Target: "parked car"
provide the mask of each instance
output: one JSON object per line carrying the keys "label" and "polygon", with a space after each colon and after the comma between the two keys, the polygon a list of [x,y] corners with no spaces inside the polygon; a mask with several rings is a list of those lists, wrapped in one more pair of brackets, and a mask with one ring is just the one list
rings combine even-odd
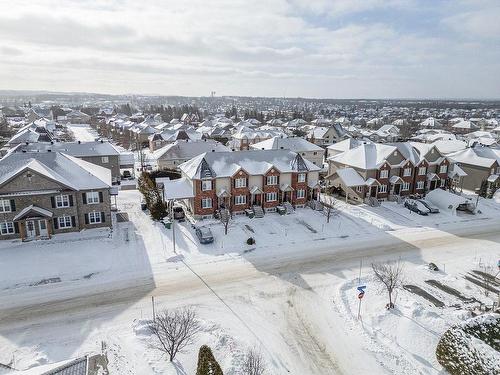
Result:
{"label": "parked car", "polygon": [[143,199],[145,198],[141,199],[141,210],[145,211],[147,208],[147,204],[145,199]]}
{"label": "parked car", "polygon": [[428,265],[429,270],[434,271],[439,271],[439,270],[438,266],[434,263],[430,262]]}
{"label": "parked car", "polygon": [[424,205],[419,202],[418,201],[409,199],[405,201],[404,206],[408,208],[410,211],[418,213],[418,214],[426,216],[430,211]]}
{"label": "parked car", "polygon": [[195,229],[195,232],[201,244],[206,244],[214,242],[214,238],[210,229],[210,228],[204,226],[200,226]]}
{"label": "parked car", "polygon": [[185,214],[183,208],[180,206],[174,206],[173,209],[173,218],[181,222],[185,220]]}
{"label": "parked car", "polygon": [[418,201],[424,205],[430,212],[431,213],[439,213],[440,211],[439,209],[433,206],[432,206],[426,201],[422,199],[418,199]]}
{"label": "parked car", "polygon": [[121,177],[124,180],[129,180],[133,179],[131,172],[127,170],[126,170],[124,171],[123,172],[123,173]]}

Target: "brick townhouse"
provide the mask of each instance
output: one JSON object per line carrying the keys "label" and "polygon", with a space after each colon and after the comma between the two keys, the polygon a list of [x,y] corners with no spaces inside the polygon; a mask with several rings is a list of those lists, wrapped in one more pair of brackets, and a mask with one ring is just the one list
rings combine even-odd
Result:
{"label": "brick townhouse", "polygon": [[219,208],[227,208],[233,213],[243,213],[245,209],[257,206],[269,211],[276,210],[277,206],[286,202],[296,207],[303,207],[310,199],[316,199],[318,195],[318,188],[319,168],[296,153],[288,150],[260,150],[258,151],[223,152],[210,152],[202,154],[179,166],[183,177],[192,188],[194,197],[185,200],[187,205],[196,217],[212,216]]}
{"label": "brick townhouse", "polygon": [[111,226],[111,170],[59,152],[24,152],[10,154],[0,160],[0,239],[14,239],[19,238],[23,240],[46,239],[57,233],[73,232],[85,229]]}
{"label": "brick townhouse", "polygon": [[[347,143],[345,151],[336,154],[328,158],[329,168],[327,179],[330,185],[340,189],[349,198],[359,201],[364,201],[368,198],[374,198],[379,200],[394,199],[400,196],[405,196],[416,193],[423,194],[439,187],[444,188],[448,187],[450,183],[452,167],[450,160],[446,157],[433,145],[420,143],[408,143],[381,144],[370,142],[355,142],[343,141]],[[460,167],[454,165],[454,170]]]}

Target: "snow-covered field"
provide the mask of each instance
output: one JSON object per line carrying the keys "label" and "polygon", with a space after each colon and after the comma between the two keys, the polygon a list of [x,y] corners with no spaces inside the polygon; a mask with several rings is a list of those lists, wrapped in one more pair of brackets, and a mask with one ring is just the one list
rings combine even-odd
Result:
{"label": "snow-covered field", "polygon": [[[211,227],[216,239],[214,244],[200,246],[189,223],[176,224],[176,254],[173,250],[172,232],[153,222],[139,207],[140,197],[138,191],[121,191],[118,200],[118,208],[129,213],[130,222],[116,224],[114,230],[87,231],[82,235],[69,234],[37,243],[0,242],[0,362],[22,370],[52,363],[103,350],[109,356],[111,374],[193,374],[196,367],[197,350],[201,344],[209,344],[226,374],[240,374],[239,366],[246,350],[254,346],[265,355],[270,374],[393,374],[436,374],[442,371],[433,354],[437,341],[446,328],[470,315],[470,310],[482,303],[489,304],[497,297],[465,278],[473,270],[493,272],[500,255],[500,201],[480,200],[481,214],[452,216],[445,213],[421,217],[394,203],[384,203],[381,207],[353,206],[337,203],[340,213],[327,224],[325,216],[308,208],[298,210],[292,215],[267,214],[262,220],[238,216],[232,222],[225,237],[221,223],[211,220],[202,223]],[[157,309],[195,306],[202,323],[202,331],[195,343],[172,364],[149,347],[145,321],[152,316],[152,295]],[[374,261],[399,258],[405,265],[406,284],[418,286],[436,298],[440,307],[407,290],[398,291],[395,310],[385,311],[386,295],[378,292],[371,275],[370,264]],[[360,258],[362,262],[360,282],[368,286],[361,307],[361,320],[357,319],[357,292]],[[429,284],[428,279],[457,290],[459,297]],[[432,273],[425,266],[432,260],[442,271]],[[256,245],[246,245],[246,239],[251,236],[256,239]],[[471,302],[460,298],[476,298]]]}

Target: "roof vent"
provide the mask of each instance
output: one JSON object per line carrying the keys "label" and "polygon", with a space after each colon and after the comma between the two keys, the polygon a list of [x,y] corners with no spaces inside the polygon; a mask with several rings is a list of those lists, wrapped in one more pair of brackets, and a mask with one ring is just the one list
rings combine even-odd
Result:
{"label": "roof vent", "polygon": [[55,143],[52,141],[49,143],[52,145]]}
{"label": "roof vent", "polygon": [[104,143],[104,141],[105,140],[101,139],[101,143]]}
{"label": "roof vent", "polygon": [[215,152],[215,150],[213,149],[210,151]]}
{"label": "roof vent", "polygon": [[281,145],[280,149],[284,149],[283,145],[282,147]]}
{"label": "roof vent", "polygon": [[47,152],[51,152],[53,150],[49,149],[48,148]]}
{"label": "roof vent", "polygon": [[78,144],[81,144],[81,142],[82,141],[78,140]]}

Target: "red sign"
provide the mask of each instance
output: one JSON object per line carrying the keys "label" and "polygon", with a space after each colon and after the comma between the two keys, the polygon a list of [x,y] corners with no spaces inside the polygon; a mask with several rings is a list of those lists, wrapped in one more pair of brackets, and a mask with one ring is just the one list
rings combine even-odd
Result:
{"label": "red sign", "polygon": [[363,298],[365,293],[363,292],[362,292],[358,294],[358,298],[361,299]]}

